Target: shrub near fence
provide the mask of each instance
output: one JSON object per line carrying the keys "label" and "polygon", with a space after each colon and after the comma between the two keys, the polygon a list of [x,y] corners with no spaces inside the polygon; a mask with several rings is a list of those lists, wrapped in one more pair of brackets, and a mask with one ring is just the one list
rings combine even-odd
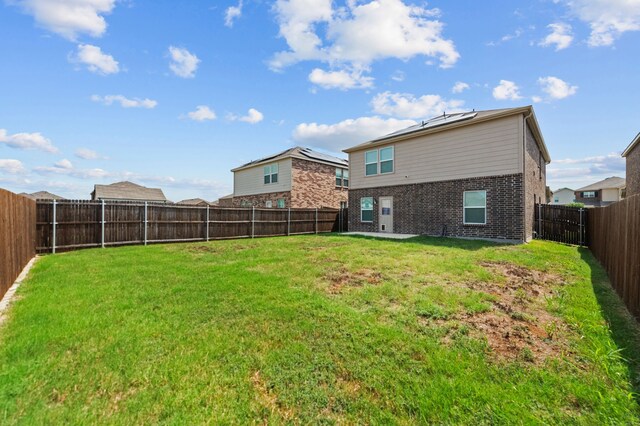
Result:
{"label": "shrub near fence", "polygon": [[25,266],[35,255],[35,227],[36,205],[35,201],[0,188],[0,299],[5,294]]}
{"label": "shrub near fence", "polygon": [[285,209],[201,207],[134,202],[70,200],[54,201],[37,201],[37,253],[74,250],[82,248],[169,242],[204,241],[219,239],[276,236],[342,231],[344,212],[332,209]]}
{"label": "shrub near fence", "polygon": [[640,320],[640,195],[636,195],[602,208],[591,209],[589,231],[590,249],[606,270],[613,286],[625,303],[632,314]]}

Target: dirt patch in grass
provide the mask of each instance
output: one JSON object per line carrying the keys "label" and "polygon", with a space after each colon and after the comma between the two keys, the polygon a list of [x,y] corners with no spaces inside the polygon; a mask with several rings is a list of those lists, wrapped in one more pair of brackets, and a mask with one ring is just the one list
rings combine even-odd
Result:
{"label": "dirt patch in grass", "polygon": [[210,244],[196,245],[191,245],[186,248],[187,252],[195,254],[216,254],[232,252],[236,253],[255,248],[257,247],[257,244],[234,244],[230,245],[216,244]]}
{"label": "dirt patch in grass", "polygon": [[559,275],[537,271],[507,263],[483,262],[482,266],[497,275],[504,277],[504,281],[476,282],[462,284],[472,289],[493,295],[496,299],[492,302],[492,309],[486,312],[471,313],[466,312],[447,319],[435,319],[436,323],[449,326],[449,331],[444,339],[450,343],[461,330],[472,337],[485,338],[493,356],[501,360],[518,360],[536,363],[540,363],[549,358],[568,352],[566,337],[568,327],[561,319],[549,313],[546,308],[548,300],[554,297],[554,289],[563,284]]}
{"label": "dirt patch in grass", "polygon": [[383,278],[382,274],[380,272],[369,269],[360,269],[354,272],[350,271],[344,267],[340,267],[328,271],[325,275],[325,279],[330,283],[326,290],[330,294],[341,294],[346,288],[353,287],[359,287],[368,284],[376,285],[382,282]]}
{"label": "dirt patch in grass", "polygon": [[278,401],[277,397],[267,385],[261,376],[260,371],[256,371],[251,378],[251,382],[256,393],[258,401],[262,407],[266,408],[273,414],[277,414],[285,420],[290,420],[294,418],[294,412],[292,409],[285,407]]}

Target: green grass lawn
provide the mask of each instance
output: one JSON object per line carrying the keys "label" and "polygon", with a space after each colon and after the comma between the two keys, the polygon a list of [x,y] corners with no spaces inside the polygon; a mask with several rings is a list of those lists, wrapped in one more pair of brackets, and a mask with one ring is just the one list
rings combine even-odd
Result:
{"label": "green grass lawn", "polygon": [[324,423],[412,424],[417,423],[528,423],[639,424],[640,418],[637,394],[640,368],[640,332],[611,290],[605,274],[585,249],[538,241],[517,247],[480,242],[429,238],[395,241],[332,235],[324,235],[87,250],[43,257],[34,267],[0,329],[0,424],[100,423],[135,424],[163,422],[175,424]]}

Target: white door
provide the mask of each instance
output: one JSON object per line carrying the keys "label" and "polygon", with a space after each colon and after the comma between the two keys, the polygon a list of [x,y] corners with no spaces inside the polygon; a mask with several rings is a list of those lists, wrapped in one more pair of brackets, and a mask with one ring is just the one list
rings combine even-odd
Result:
{"label": "white door", "polygon": [[379,231],[393,233],[393,197],[379,197]]}

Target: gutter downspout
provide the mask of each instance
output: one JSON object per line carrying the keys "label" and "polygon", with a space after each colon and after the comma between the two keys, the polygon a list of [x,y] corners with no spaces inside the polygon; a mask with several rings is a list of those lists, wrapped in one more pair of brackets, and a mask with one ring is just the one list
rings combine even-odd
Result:
{"label": "gutter downspout", "polygon": [[[527,120],[532,116],[533,112],[531,110],[528,115],[524,116],[523,123],[523,149],[522,166],[523,188],[523,201],[524,205],[523,214],[523,241],[527,243],[527,204],[526,195],[527,197],[526,184],[527,181],[526,176],[526,139],[527,135],[526,131],[527,127]],[[534,197],[534,209],[535,207],[535,195]]]}

